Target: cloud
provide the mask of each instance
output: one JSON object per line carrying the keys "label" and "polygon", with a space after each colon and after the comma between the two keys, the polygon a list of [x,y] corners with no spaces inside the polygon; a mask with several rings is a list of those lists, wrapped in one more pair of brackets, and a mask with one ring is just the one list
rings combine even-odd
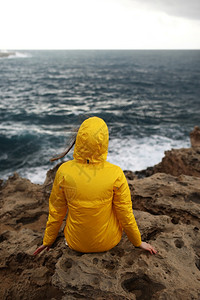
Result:
{"label": "cloud", "polygon": [[189,19],[193,19],[200,20],[200,1],[198,0],[147,0],[131,0],[132,3],[135,3],[139,5],[144,8],[149,9],[156,11],[161,11],[173,16],[181,17]]}
{"label": "cloud", "polygon": [[[190,5],[180,0],[165,0],[55,0],[6,0],[1,4],[0,21],[1,34],[0,43],[0,49],[200,49],[200,40],[198,39],[200,30],[200,22],[196,20],[195,14],[200,11],[198,2],[194,0],[190,0]],[[183,18],[183,14],[188,16]]]}

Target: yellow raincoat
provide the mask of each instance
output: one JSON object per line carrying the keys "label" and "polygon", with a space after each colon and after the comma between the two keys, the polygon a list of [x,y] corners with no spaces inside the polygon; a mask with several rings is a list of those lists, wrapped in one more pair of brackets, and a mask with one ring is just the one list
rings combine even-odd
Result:
{"label": "yellow raincoat", "polygon": [[140,246],[141,242],[141,237],[133,213],[130,192],[126,178],[121,168],[106,161],[108,149],[108,145],[109,137],[107,125],[103,120],[97,117],[93,117],[84,121],[80,127],[77,135],[73,157],[75,159],[63,163],[57,171],[49,201],[49,215],[43,241],[43,245],[51,245],[55,240],[63,220],[68,210],[68,212],[64,234],[69,247],[80,252],[100,252],[108,250],[117,245],[121,239],[123,228],[133,245]]}

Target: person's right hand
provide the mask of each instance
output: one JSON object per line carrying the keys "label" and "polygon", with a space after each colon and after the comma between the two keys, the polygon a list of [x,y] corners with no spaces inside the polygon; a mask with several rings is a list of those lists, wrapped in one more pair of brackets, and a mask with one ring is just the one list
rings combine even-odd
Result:
{"label": "person's right hand", "polygon": [[32,254],[35,256],[41,252],[45,249],[47,249],[48,252],[49,248],[48,246],[41,245],[41,246],[37,248],[35,252]]}
{"label": "person's right hand", "polygon": [[157,252],[154,247],[149,244],[145,242],[144,243],[143,241],[139,247],[144,250],[148,251],[152,254],[156,254]]}

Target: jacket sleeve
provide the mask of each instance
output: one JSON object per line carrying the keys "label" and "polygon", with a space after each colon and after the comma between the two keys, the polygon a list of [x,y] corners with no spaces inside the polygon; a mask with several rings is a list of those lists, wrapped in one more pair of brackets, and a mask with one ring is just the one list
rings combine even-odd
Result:
{"label": "jacket sleeve", "polygon": [[65,198],[63,187],[64,178],[63,178],[62,174],[58,168],[51,193],[49,200],[49,214],[43,241],[43,245],[48,246],[50,246],[54,242],[56,238],[63,221],[64,217],[66,216],[67,210],[67,202]]}
{"label": "jacket sleeve", "polygon": [[114,188],[113,205],[118,219],[121,225],[128,237],[132,244],[137,247],[141,245],[141,237],[133,212],[130,191],[126,178],[122,170],[121,169],[121,173],[117,180],[115,181]]}

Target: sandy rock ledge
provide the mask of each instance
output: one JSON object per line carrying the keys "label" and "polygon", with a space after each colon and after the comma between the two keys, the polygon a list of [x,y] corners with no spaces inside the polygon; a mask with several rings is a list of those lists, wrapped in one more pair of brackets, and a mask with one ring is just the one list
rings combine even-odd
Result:
{"label": "sandy rock ledge", "polygon": [[[48,214],[48,198],[56,169],[52,170],[44,185],[36,185],[25,179],[21,178],[16,174],[0,185],[0,215],[1,221],[0,244],[0,300],[13,300],[60,299],[64,300],[87,299],[104,300],[102,299],[170,300],[181,299],[179,300],[200,299],[200,180],[199,171],[200,159],[198,149],[189,148],[170,152],[171,164],[167,164],[169,169],[161,168],[148,177],[140,179],[133,172],[126,172],[132,196],[134,213],[140,229],[143,240],[148,241],[158,249],[158,254],[152,256],[138,248],[133,247],[125,235],[117,246],[111,250],[104,253],[85,254],[76,252],[65,246],[62,229],[52,248],[36,257],[31,256],[37,246],[41,244]],[[172,172],[172,165],[176,171]],[[177,155],[183,158],[178,160]]]}

